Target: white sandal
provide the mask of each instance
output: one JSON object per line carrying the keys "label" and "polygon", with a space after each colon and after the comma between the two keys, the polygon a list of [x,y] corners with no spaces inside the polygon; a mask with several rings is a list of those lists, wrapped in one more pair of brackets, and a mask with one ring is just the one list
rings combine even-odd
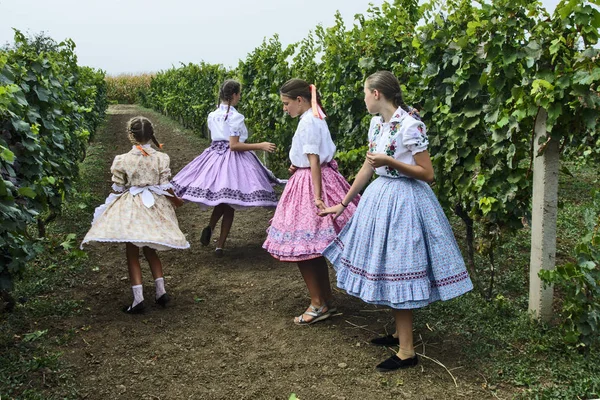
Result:
{"label": "white sandal", "polygon": [[337,308],[335,306],[328,302],[329,303],[326,303],[328,307],[328,312],[332,314],[338,313],[336,312],[338,311]]}
{"label": "white sandal", "polygon": [[[298,325],[310,325],[316,322],[327,319],[331,316],[331,311],[327,307],[327,303],[318,308],[311,304],[308,310],[298,317],[294,318],[294,323]],[[313,317],[310,321],[306,321],[303,316],[306,315]],[[327,311],[323,311],[326,307]]]}

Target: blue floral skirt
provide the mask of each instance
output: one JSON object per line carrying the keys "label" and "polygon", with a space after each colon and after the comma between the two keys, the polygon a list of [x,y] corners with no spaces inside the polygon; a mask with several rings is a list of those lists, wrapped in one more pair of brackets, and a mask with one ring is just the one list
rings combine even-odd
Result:
{"label": "blue floral skirt", "polygon": [[384,305],[399,309],[419,308],[437,300],[448,300],[470,291],[473,287],[449,223],[434,193],[427,183],[415,179],[379,177],[367,187],[354,214],[333,242],[323,251],[323,255],[329,259],[336,270],[338,287],[368,303]]}

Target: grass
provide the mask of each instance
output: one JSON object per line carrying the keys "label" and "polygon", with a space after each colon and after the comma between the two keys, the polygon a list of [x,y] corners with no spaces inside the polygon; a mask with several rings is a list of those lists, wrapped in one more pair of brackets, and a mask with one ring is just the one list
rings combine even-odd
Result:
{"label": "grass", "polygon": [[[22,279],[16,282],[13,296],[20,301],[11,314],[0,314],[0,399],[21,399],[36,400],[79,399],[74,375],[67,363],[63,361],[61,349],[85,327],[75,327],[53,328],[57,321],[68,321],[68,317],[87,311],[84,303],[59,295],[81,283],[81,277],[88,267],[86,253],[79,250],[75,237],[82,237],[89,227],[92,210],[104,201],[99,177],[105,174],[105,162],[113,145],[102,133],[103,126],[87,150],[87,158],[80,165],[80,179],[75,186],[75,193],[65,202],[61,216],[47,228],[47,236],[40,244],[43,248],[42,254],[30,263]],[[149,113],[153,122],[180,134],[201,148],[207,146],[209,142],[157,112],[142,108],[143,113]]]}
{"label": "grass", "polygon": [[70,367],[63,361],[61,349],[79,332],[78,327],[55,328],[57,321],[68,321],[69,316],[86,312],[85,303],[61,295],[80,282],[80,276],[87,266],[87,255],[78,249],[75,239],[88,229],[91,210],[103,200],[93,193],[98,177],[104,173],[105,146],[99,134],[98,141],[90,145],[85,162],[81,164],[80,179],[76,186],[76,192],[64,205],[62,215],[47,229],[47,237],[40,242],[44,252],[29,264],[22,278],[15,284],[14,297],[20,301],[11,314],[0,314],[0,399],[78,399],[77,385]]}
{"label": "grass", "polygon": [[[439,302],[417,312],[415,324],[419,332],[427,332],[426,323],[433,329],[426,341],[450,341],[459,346],[461,356],[466,358],[465,363],[487,376],[487,385],[492,392],[500,385],[511,385],[517,389],[517,398],[530,399],[588,399],[600,397],[600,352],[597,344],[588,355],[583,355],[565,344],[558,322],[558,315],[549,325],[533,321],[528,314],[528,289],[530,230],[524,229],[508,238],[497,252],[497,275],[492,300],[488,302],[473,292],[449,302]],[[557,227],[557,263],[563,263],[573,258],[572,250],[586,230],[585,221],[588,214],[597,215],[600,211],[593,208],[591,192],[597,184],[598,169],[591,166],[585,167],[571,167],[574,177],[561,174],[559,194],[560,199]],[[481,276],[486,284],[488,276],[485,259],[478,259],[478,265],[482,266]],[[560,309],[560,288],[555,289],[555,311]],[[462,227],[455,225],[458,233]]]}

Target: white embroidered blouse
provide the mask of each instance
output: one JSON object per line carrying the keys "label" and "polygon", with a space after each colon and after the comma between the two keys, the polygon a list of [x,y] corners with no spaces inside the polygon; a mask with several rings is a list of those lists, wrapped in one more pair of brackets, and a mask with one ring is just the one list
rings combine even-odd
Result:
{"label": "white embroidered blouse", "polygon": [[311,108],[300,116],[299,124],[293,137],[289,155],[292,164],[297,167],[302,168],[311,167],[307,154],[315,154],[319,155],[320,163],[324,164],[333,160],[336,149],[326,122],[314,116]]}
{"label": "white embroidered blouse", "polygon": [[[392,157],[397,160],[410,165],[416,165],[414,155],[427,149],[429,143],[427,138],[425,125],[419,120],[414,118],[401,108],[398,108],[388,123],[384,123],[381,116],[372,117],[368,135],[369,143],[369,153],[385,154]],[[387,166],[383,166],[376,169],[375,173],[380,176],[397,177],[406,176]]]}
{"label": "white embroidered blouse", "polygon": [[[229,107],[229,112],[227,112],[228,105],[220,104],[217,109],[209,114],[207,120],[208,127],[211,133],[211,141],[229,141],[229,136],[239,136],[239,141],[244,142],[248,139],[248,131],[244,123],[245,117],[232,106]],[[228,118],[225,120],[225,115]]]}

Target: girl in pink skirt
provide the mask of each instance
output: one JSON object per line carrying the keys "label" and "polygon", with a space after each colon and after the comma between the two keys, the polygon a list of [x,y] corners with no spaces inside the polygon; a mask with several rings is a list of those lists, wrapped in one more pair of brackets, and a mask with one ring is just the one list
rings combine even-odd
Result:
{"label": "girl in pink skirt", "polygon": [[336,219],[319,217],[318,213],[329,205],[339,204],[351,186],[337,170],[337,165],[333,158],[336,149],[327,126],[315,86],[300,79],[291,79],[280,88],[280,95],[284,111],[294,118],[299,116],[300,120],[292,141],[292,145],[289,153],[291,162],[290,171],[292,175],[284,189],[270,226],[267,231],[268,235],[263,247],[274,257],[282,261],[297,263],[310,294],[311,304],[304,313],[294,319],[297,325],[307,325],[329,318],[336,310],[331,306],[332,295],[327,264],[321,253],[329,243],[333,241],[352,215],[358,203],[358,198],[347,205],[347,212]]}

